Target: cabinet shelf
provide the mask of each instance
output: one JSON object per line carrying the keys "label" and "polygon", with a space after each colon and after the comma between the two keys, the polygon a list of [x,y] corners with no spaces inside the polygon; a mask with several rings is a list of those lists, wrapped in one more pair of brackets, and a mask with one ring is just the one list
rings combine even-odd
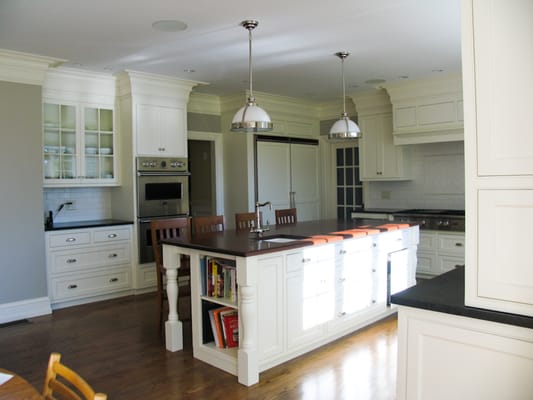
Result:
{"label": "cabinet shelf", "polygon": [[218,304],[222,306],[225,306],[233,308],[237,310],[238,306],[236,302],[229,301],[228,299],[216,297],[208,296],[200,296],[201,300],[204,300],[209,302],[212,303]]}

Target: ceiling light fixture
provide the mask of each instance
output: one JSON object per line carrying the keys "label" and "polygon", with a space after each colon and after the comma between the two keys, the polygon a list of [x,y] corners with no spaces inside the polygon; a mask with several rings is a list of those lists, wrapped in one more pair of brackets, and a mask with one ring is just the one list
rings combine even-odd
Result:
{"label": "ceiling light fixture", "polygon": [[273,125],[269,116],[266,111],[265,111],[256,104],[253,94],[252,77],[252,30],[257,27],[259,21],[253,20],[246,20],[241,22],[241,25],[248,30],[249,34],[249,94],[247,102],[242,108],[237,111],[232,120],[231,131],[238,132],[262,132],[272,130]]}
{"label": "ceiling light fixture", "polygon": [[345,89],[344,66],[344,62],[345,58],[349,56],[350,53],[346,51],[342,51],[334,54],[341,59],[342,80],[343,94],[343,112],[340,119],[335,122],[331,128],[328,137],[331,139],[356,139],[362,136],[359,128],[355,122],[349,119],[346,112]]}

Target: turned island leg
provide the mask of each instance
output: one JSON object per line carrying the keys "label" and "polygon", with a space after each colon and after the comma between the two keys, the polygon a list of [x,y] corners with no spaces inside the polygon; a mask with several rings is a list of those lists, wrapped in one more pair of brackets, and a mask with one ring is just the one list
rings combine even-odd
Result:
{"label": "turned island leg", "polygon": [[165,330],[166,350],[173,351],[183,350],[183,342],[182,323],[178,318],[177,308],[178,290],[177,277],[180,266],[180,254],[175,246],[163,245],[163,265],[166,271],[167,283],[167,294],[169,306],[169,312],[168,319],[165,323]]}

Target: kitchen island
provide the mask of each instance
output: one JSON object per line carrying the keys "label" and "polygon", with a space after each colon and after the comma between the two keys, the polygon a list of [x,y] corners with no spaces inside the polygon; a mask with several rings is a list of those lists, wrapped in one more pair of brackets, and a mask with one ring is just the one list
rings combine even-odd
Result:
{"label": "kitchen island", "polygon": [[[169,317],[165,327],[167,350],[174,351],[182,349],[182,328],[177,313],[177,272],[182,254],[190,256],[193,351],[194,357],[237,376],[240,383],[249,386],[259,382],[259,372],[282,363],[366,326],[395,312],[388,300],[391,294],[415,284],[416,254],[419,234],[418,226],[380,221],[359,219],[351,221],[326,220],[305,222],[273,228],[258,239],[256,234],[231,230],[193,237],[186,240],[163,240],[163,256],[167,277],[167,290],[169,301]],[[225,341],[222,328],[217,336],[215,315],[223,311],[238,315],[238,346],[232,347],[231,338]]]}

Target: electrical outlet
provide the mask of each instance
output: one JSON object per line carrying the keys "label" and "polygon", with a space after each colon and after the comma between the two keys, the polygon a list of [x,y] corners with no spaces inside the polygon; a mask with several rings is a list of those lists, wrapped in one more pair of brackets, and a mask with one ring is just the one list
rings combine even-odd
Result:
{"label": "electrical outlet", "polygon": [[69,199],[71,200],[65,200],[65,209],[70,211],[75,210],[77,209],[76,200]]}

